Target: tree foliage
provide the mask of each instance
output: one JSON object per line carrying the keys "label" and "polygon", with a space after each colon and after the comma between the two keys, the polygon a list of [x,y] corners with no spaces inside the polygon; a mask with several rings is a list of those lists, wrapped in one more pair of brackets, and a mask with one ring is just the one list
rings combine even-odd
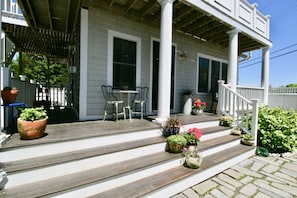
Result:
{"label": "tree foliage", "polygon": [[297,87],[297,83],[295,84],[296,83],[292,83],[290,84],[289,84],[285,87]]}
{"label": "tree foliage", "polygon": [[[51,86],[57,86],[62,87],[66,85],[68,77],[67,67],[66,64],[48,63],[47,62],[43,57],[44,56],[33,54],[27,54],[23,53],[22,55],[23,75],[26,75],[28,79],[34,79],[42,84],[46,84],[48,79]],[[11,71],[14,75],[15,76],[19,76],[20,74],[19,63],[19,55],[10,65]]]}

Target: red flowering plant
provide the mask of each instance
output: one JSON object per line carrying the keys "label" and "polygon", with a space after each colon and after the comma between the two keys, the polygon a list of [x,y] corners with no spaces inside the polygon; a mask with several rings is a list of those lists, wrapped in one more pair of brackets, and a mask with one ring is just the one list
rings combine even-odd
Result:
{"label": "red flowering plant", "polygon": [[202,135],[202,130],[197,128],[192,128],[188,129],[186,134],[184,136],[187,141],[187,145],[198,145],[200,141],[200,139]]}
{"label": "red flowering plant", "polygon": [[194,98],[194,104],[192,108],[196,110],[204,110],[206,106],[206,102],[202,102],[200,99],[196,98]]}

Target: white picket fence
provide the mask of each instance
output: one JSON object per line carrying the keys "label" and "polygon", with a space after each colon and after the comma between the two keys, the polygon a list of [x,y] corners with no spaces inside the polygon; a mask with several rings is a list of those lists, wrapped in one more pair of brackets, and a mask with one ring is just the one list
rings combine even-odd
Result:
{"label": "white picket fence", "polygon": [[67,99],[66,88],[55,87],[51,87],[49,90],[45,87],[16,79],[15,78],[11,78],[11,86],[16,88],[20,91],[17,97],[17,102],[23,102],[29,106],[33,106],[33,102],[36,101],[48,101],[51,103],[49,103],[51,108],[65,108],[67,105]]}
{"label": "white picket fence", "polygon": [[271,88],[269,92],[269,102],[268,106],[271,107],[280,107],[284,109],[293,109],[297,111],[297,87],[282,87],[280,88]]}

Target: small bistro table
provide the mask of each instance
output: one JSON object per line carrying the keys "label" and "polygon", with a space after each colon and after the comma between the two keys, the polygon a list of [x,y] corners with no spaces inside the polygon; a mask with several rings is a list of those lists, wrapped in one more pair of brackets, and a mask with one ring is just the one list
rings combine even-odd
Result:
{"label": "small bistro table", "polygon": [[131,117],[132,111],[132,109],[130,105],[130,100],[131,94],[136,94],[139,92],[135,90],[119,90],[115,89],[114,88],[113,93],[120,94],[121,99],[122,101],[123,95],[124,94],[128,95],[127,96],[127,100],[126,105],[124,108],[126,110],[128,110],[129,116],[129,120],[132,121]]}

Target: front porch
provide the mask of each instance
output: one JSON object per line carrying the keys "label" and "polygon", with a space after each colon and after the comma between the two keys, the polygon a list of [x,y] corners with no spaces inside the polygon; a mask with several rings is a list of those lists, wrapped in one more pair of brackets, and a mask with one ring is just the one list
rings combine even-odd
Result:
{"label": "front porch", "polygon": [[174,115],[181,120],[183,129],[198,127],[204,131],[198,148],[203,152],[203,159],[202,166],[198,169],[189,169],[182,166],[182,154],[165,153],[166,138],[162,137],[160,124],[152,122],[154,116],[142,120],[135,118],[131,122],[127,120],[111,121],[90,121],[53,124],[48,124],[45,137],[30,141],[20,140],[18,134],[13,134],[4,146],[0,154],[1,162],[1,168],[8,173],[8,182],[4,190],[0,191],[2,197],[34,197],[41,196],[84,197],[88,196],[103,197],[169,197],[211,177],[254,154],[254,147],[240,145],[239,136],[230,135],[230,128],[218,126],[218,115],[210,113],[205,113],[201,116],[187,115],[178,114]]}
{"label": "front porch", "polygon": [[[131,123],[129,120],[119,119],[118,123],[112,120],[101,121],[103,120],[91,121],[79,121],[75,118],[73,111],[65,109],[59,112],[53,111],[49,112],[49,122],[46,129],[46,136],[42,138],[31,141],[20,140],[19,134],[17,133],[12,134],[7,143],[3,147],[4,149],[13,147],[13,148],[21,146],[28,146],[38,144],[57,142],[68,141],[80,139],[85,138],[89,138],[101,136],[121,134],[134,131],[140,131],[152,129],[160,129],[161,133],[161,125],[158,123],[152,122],[156,116],[149,116],[145,119],[142,120],[134,117]],[[219,117],[215,114],[205,112],[205,116],[200,116],[177,114],[171,115],[176,117],[181,120],[182,125],[218,120]]]}

